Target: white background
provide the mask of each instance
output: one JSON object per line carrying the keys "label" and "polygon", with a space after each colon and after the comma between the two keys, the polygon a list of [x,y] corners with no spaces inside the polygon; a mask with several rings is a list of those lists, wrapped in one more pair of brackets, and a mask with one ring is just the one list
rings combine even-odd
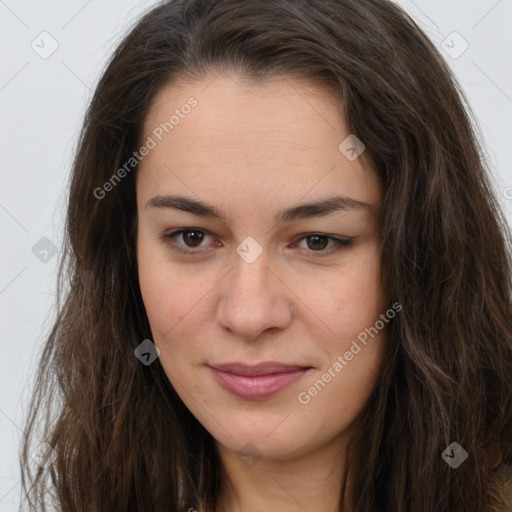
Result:
{"label": "white background", "polygon": [[[0,170],[1,176],[0,199],[0,315],[1,356],[0,361],[0,512],[15,512],[20,492],[18,450],[23,433],[22,425],[40,351],[54,316],[55,282],[58,256],[44,263],[33,254],[32,248],[42,237],[48,237],[59,249],[62,238],[65,192],[73,152],[84,112],[107,58],[136,18],[154,4],[154,0],[0,0],[0,41],[2,61],[0,75]],[[493,182],[511,225],[512,215],[512,113],[512,0],[399,0],[399,4],[415,19],[439,48],[454,71],[474,111],[492,169]],[[457,59],[446,53],[442,42],[446,40],[457,53],[463,48],[455,30],[470,46]],[[57,50],[47,58],[41,58],[30,45],[51,50],[52,38],[59,44]],[[52,36],[40,36],[45,30]]]}

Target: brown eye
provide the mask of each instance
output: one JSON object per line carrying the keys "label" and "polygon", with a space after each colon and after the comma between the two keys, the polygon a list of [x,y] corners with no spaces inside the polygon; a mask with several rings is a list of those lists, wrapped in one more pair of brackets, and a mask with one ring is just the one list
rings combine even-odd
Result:
{"label": "brown eye", "polygon": [[328,237],[324,235],[311,235],[306,237],[307,241],[308,240],[307,244],[309,249],[314,250],[323,250],[328,244],[329,237]]}
{"label": "brown eye", "polygon": [[340,238],[331,236],[321,233],[310,233],[302,236],[300,239],[300,243],[305,242],[306,247],[300,247],[298,248],[305,252],[307,256],[317,257],[328,256],[332,255],[351,245],[352,241],[350,238]]}
{"label": "brown eye", "polygon": [[183,240],[185,244],[191,247],[196,247],[200,245],[204,237],[204,233],[200,231],[194,230],[186,230],[188,231],[183,231],[182,236],[183,236]]}
{"label": "brown eye", "polygon": [[[182,228],[164,234],[162,238],[171,248],[179,252],[192,255],[196,253],[203,252],[201,244],[205,241],[205,238],[210,238],[210,235],[204,230],[196,228]],[[194,248],[198,248],[198,250],[193,250]],[[207,247],[203,248],[207,250]]]}

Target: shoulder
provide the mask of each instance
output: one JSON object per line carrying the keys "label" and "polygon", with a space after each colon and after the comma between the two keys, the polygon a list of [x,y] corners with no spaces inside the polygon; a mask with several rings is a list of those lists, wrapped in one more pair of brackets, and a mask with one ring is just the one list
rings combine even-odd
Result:
{"label": "shoulder", "polygon": [[488,507],[485,512],[512,512],[512,465],[503,464],[494,471],[489,483],[489,492],[490,502]]}

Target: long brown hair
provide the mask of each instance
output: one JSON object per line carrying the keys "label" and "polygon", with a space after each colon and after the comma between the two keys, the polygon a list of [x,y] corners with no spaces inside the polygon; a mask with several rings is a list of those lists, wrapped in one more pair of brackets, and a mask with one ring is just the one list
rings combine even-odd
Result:
{"label": "long brown hair", "polygon": [[[389,327],[384,360],[377,385],[357,423],[345,467],[354,473],[353,502],[357,512],[483,512],[487,485],[498,452],[506,463],[512,462],[512,379],[511,236],[488,177],[483,151],[466,98],[440,53],[410,17],[389,0],[178,0],[160,3],[141,18],[117,48],[99,82],[84,121],[70,181],[65,244],[58,278],[58,316],[44,347],[32,397],[21,458],[23,489],[34,510],[45,510],[44,500],[51,492],[60,511],[214,511],[222,467],[212,437],[190,413],[171,386],[158,360],[146,367],[133,355],[136,347],[151,334],[138,284],[136,250],[135,166],[100,199],[96,193],[142,144],[142,125],[152,100],[162,87],[178,79],[234,70],[242,77],[253,80],[279,75],[318,79],[339,91],[347,128],[363,142],[383,186],[380,222],[383,286],[391,302],[397,301],[403,308]],[[52,447],[52,463],[29,470],[31,449],[44,441]],[[454,441],[468,453],[467,461],[453,470],[440,455]],[[36,415],[43,414],[44,430],[36,435]],[[343,510],[344,484],[340,482],[340,506]]]}

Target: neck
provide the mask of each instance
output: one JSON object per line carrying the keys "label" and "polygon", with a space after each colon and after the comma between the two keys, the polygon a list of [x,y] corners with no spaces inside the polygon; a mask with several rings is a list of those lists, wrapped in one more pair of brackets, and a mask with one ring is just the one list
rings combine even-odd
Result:
{"label": "neck", "polygon": [[[313,452],[287,459],[275,459],[263,456],[259,458],[246,458],[218,444],[219,453],[223,464],[223,482],[217,503],[216,512],[259,512],[277,509],[281,512],[302,512],[307,509],[317,512],[337,512],[339,505],[344,458],[340,449],[340,440],[335,439]],[[350,496],[350,487],[347,483],[347,491]]]}

